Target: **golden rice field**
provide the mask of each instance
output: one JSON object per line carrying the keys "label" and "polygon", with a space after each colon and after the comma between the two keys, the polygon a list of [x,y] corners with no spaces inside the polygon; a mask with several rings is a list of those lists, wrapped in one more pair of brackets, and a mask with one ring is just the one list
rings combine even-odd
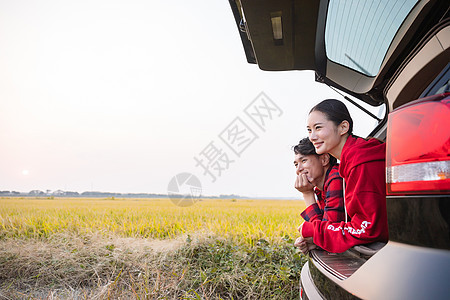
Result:
{"label": "golden rice field", "polygon": [[57,198],[53,199],[43,198],[0,198],[0,239],[11,238],[45,238],[57,233],[66,233],[78,235],[96,233],[126,237],[135,237],[160,239],[175,238],[181,235],[200,233],[205,233],[229,238],[235,242],[242,243],[252,246],[255,241],[261,238],[274,242],[286,235],[293,237],[297,236],[296,229],[302,220],[300,214],[304,207],[304,201],[286,200],[217,199],[204,199],[189,207],[179,207],[175,205],[168,199],[110,199]]}

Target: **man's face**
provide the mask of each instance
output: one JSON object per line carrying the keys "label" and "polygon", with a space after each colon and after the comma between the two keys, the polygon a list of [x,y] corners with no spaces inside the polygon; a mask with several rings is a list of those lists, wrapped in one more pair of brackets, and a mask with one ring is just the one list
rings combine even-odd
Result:
{"label": "man's face", "polygon": [[312,154],[311,155],[307,155],[295,154],[294,159],[294,165],[296,168],[296,175],[302,174],[306,174],[308,181],[315,186],[317,186],[317,184],[322,178],[324,174],[324,170],[321,159],[321,156]]}

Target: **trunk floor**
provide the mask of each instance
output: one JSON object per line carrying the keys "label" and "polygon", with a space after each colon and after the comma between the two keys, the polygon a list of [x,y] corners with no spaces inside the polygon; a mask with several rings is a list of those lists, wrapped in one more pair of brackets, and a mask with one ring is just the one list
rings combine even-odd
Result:
{"label": "trunk floor", "polygon": [[343,253],[330,253],[323,250],[312,250],[310,254],[315,261],[328,271],[340,279],[344,280],[350,276],[365,263],[367,259],[361,257],[357,254],[350,251],[347,251]]}

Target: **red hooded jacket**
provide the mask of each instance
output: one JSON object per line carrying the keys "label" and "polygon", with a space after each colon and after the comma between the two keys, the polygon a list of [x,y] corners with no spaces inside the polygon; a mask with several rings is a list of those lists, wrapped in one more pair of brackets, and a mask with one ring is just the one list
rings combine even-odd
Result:
{"label": "red hooded jacket", "polygon": [[336,222],[329,221],[325,222],[321,221],[304,222],[302,228],[302,237],[312,237],[315,244],[327,251],[335,253],[341,253],[356,245],[379,241],[384,242],[388,240],[388,231],[386,205],[385,166],[385,159],[386,149],[385,144],[375,139],[366,140],[362,138],[350,135],[347,140],[342,151],[339,172],[344,179],[345,191],[345,206],[348,217],[346,221]]}

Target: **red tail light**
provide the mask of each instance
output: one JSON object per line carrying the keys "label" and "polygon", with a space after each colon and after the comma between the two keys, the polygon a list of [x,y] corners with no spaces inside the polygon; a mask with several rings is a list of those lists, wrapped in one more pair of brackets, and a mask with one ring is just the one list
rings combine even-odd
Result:
{"label": "red tail light", "polygon": [[387,141],[387,166],[386,170],[387,190],[388,195],[438,194],[450,194],[450,92],[418,100],[394,110],[389,116],[388,120]]}

